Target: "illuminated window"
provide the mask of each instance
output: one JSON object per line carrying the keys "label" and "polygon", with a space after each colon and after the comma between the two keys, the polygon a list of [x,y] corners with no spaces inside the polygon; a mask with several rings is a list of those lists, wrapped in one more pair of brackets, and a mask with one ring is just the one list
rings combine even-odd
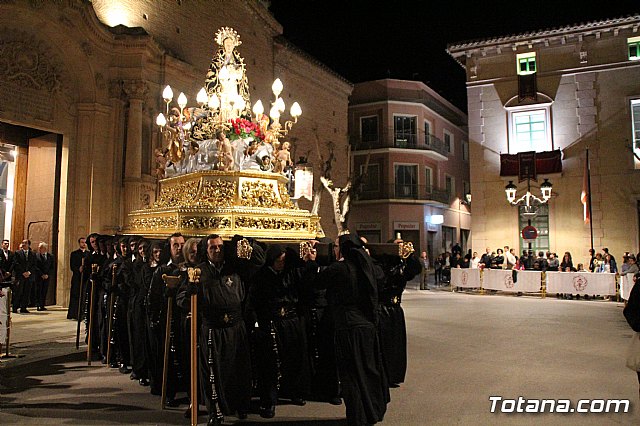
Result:
{"label": "illuminated window", "polygon": [[636,37],[628,38],[627,42],[628,46],[628,56],[629,60],[640,60],[640,36]]}
{"label": "illuminated window", "polygon": [[552,150],[551,136],[549,118],[549,112],[548,107],[529,110],[510,111],[509,129],[510,133],[508,148],[510,154],[521,152],[533,151],[540,152]]}
{"label": "illuminated window", "polygon": [[395,146],[398,147],[416,146],[416,136],[417,131],[416,126],[416,116],[394,116],[394,124]]}
{"label": "illuminated window", "polygon": [[517,74],[522,75],[531,74],[537,72],[536,57],[536,52],[527,52],[529,53],[517,54]]}
{"label": "illuminated window", "polygon": [[632,129],[633,137],[633,142],[634,164],[636,169],[640,169],[640,99],[631,100]]}

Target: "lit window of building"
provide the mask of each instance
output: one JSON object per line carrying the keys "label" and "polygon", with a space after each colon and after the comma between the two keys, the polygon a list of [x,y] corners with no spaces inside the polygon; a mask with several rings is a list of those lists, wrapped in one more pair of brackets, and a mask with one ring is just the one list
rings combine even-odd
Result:
{"label": "lit window of building", "polygon": [[549,125],[549,116],[547,108],[510,111],[510,118],[509,122],[510,128],[509,147],[508,152],[512,154],[521,152],[534,151],[539,152],[552,150],[552,148]]}
{"label": "lit window of building", "polygon": [[412,146],[416,144],[416,116],[403,116],[399,115],[394,117],[394,129],[395,147],[401,147]]}
{"label": "lit window of building", "polygon": [[628,59],[631,60],[640,60],[640,36],[638,36],[634,37],[628,38],[627,42],[628,48]]}
{"label": "lit window of building", "polygon": [[530,52],[517,55],[517,75],[525,75],[534,73],[537,71],[536,56],[536,52]]}

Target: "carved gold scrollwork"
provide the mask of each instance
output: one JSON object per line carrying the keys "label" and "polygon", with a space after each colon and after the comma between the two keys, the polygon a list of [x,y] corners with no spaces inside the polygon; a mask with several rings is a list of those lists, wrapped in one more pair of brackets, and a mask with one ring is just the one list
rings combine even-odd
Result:
{"label": "carved gold scrollwork", "polygon": [[399,243],[399,256],[400,256],[404,259],[408,258],[415,250],[413,246],[412,242],[402,242],[404,243]]}
{"label": "carved gold scrollwork", "polygon": [[204,181],[200,194],[196,203],[197,206],[214,207],[230,207],[234,205],[236,189],[236,183],[219,179],[215,181]]}
{"label": "carved gold scrollwork", "polygon": [[226,217],[217,217],[200,216],[196,217],[188,217],[182,218],[181,223],[181,227],[184,229],[198,230],[203,229],[211,229],[215,228],[219,229],[230,228],[231,224],[230,218]]}
{"label": "carved gold scrollwork", "polygon": [[160,229],[175,228],[177,225],[177,218],[172,216],[170,217],[153,217],[135,218],[129,221],[129,228],[134,231],[141,230],[155,230]]}
{"label": "carved gold scrollwork", "polygon": [[258,181],[246,181],[242,183],[241,201],[241,205],[248,207],[260,207],[269,208],[280,207],[276,193],[272,184],[270,183]]}
{"label": "carved gold scrollwork", "polygon": [[279,192],[281,197],[282,201],[281,205],[278,207],[282,208],[293,209],[297,209],[293,202],[291,200],[285,184],[281,183],[278,183]]}
{"label": "carved gold scrollwork", "polygon": [[235,228],[254,229],[281,230],[288,231],[307,231],[309,227],[307,220],[299,220],[280,218],[256,217],[239,216],[235,218]]}
{"label": "carved gold scrollwork", "polygon": [[158,200],[154,203],[153,207],[157,208],[162,207],[171,207],[190,203],[196,198],[199,181],[188,181],[169,186],[163,186]]}

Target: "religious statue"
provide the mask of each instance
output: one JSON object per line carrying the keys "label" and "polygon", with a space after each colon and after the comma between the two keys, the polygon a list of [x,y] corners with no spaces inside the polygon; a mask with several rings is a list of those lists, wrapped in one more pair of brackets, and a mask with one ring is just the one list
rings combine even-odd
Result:
{"label": "religious statue", "polygon": [[[213,58],[205,80],[205,88],[208,96],[217,96],[218,98],[221,112],[231,110],[237,110],[237,116],[251,117],[250,109],[249,86],[244,61],[236,49],[242,42],[236,31],[228,27],[223,27],[216,34],[215,40],[220,47]],[[234,116],[223,116],[221,121],[226,121]]]}
{"label": "religious statue", "polygon": [[[286,135],[301,113],[298,105],[296,114],[292,113],[293,120],[280,125],[279,119],[263,113],[262,102],[258,101],[254,107],[256,120],[252,120],[252,114],[248,82],[244,60],[236,49],[241,43],[238,33],[230,27],[222,27],[214,34],[218,48],[212,58],[203,89],[196,98],[198,107],[186,107],[187,100],[178,108],[169,108],[173,96],[171,91],[162,97],[167,103],[166,120],[163,114],[159,115],[157,122],[161,129],[165,144],[162,150],[167,160],[163,168],[158,165],[158,173],[165,177],[207,170],[230,171],[250,170],[276,172],[288,177],[292,176],[291,146],[289,142],[279,143],[278,138]],[[284,102],[280,95],[283,84],[277,78],[271,87],[280,113],[284,111]],[[294,112],[297,103],[291,106]]]}
{"label": "religious statue", "polygon": [[285,141],[282,144],[280,148],[276,148],[275,153],[275,163],[273,171],[275,172],[284,174],[286,169],[293,165],[292,164],[290,149],[290,143]]}
{"label": "religious statue", "polygon": [[164,152],[161,149],[157,148],[154,151],[156,166],[155,175],[157,179],[163,179],[165,176],[165,171],[167,163],[167,159]]}
{"label": "religious statue", "polygon": [[218,131],[216,135],[217,155],[218,161],[216,166],[217,170],[225,171],[229,171],[233,170],[234,166],[234,161],[232,147],[230,142],[223,131]]}

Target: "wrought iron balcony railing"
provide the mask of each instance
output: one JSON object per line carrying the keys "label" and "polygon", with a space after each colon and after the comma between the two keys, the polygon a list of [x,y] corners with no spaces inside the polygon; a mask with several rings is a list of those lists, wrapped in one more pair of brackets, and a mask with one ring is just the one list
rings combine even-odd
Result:
{"label": "wrought iron balcony railing", "polygon": [[392,129],[387,129],[381,133],[373,134],[361,134],[352,135],[350,139],[351,145],[354,151],[382,148],[402,148],[424,150],[432,151],[446,157],[449,153],[447,148],[442,140],[432,134],[401,132],[396,132]]}
{"label": "wrought iron balcony railing", "polygon": [[378,189],[364,188],[357,194],[356,199],[360,201],[369,200],[404,199],[410,200],[429,201],[438,202],[444,204],[449,204],[451,197],[447,191],[442,189],[437,189],[431,186],[406,184],[397,184],[380,185]]}

